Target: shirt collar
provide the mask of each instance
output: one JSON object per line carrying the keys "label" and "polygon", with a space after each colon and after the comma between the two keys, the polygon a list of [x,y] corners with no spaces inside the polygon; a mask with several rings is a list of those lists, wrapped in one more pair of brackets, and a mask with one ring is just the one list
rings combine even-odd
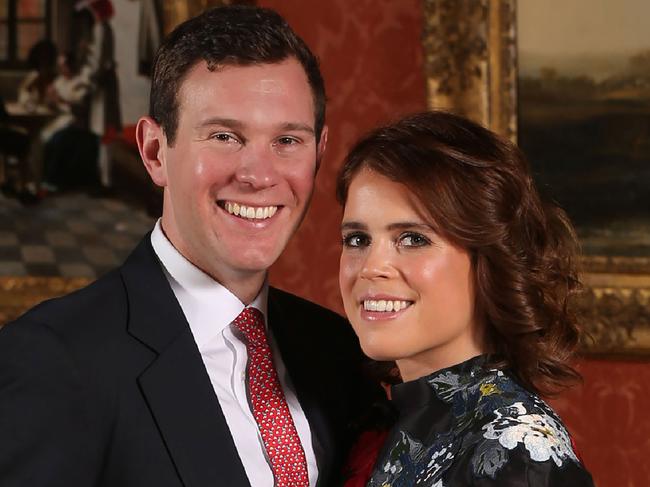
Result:
{"label": "shirt collar", "polygon": [[[159,218],[151,234],[151,240],[152,246],[162,265],[169,282],[189,323],[199,349],[208,344],[216,334],[221,333],[243,310],[245,306],[231,291],[197,267],[183,256],[165,236]],[[266,318],[267,314],[268,283],[266,279],[258,294],[249,307],[256,307]]]}

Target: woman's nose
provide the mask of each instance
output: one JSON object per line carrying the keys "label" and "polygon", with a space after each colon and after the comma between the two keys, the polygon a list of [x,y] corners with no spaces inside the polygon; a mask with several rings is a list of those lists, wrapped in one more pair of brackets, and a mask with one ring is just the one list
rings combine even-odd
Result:
{"label": "woman's nose", "polygon": [[397,271],[394,265],[394,257],[392,247],[389,243],[381,242],[377,242],[372,245],[369,248],[361,269],[361,277],[368,279],[387,279],[395,276]]}

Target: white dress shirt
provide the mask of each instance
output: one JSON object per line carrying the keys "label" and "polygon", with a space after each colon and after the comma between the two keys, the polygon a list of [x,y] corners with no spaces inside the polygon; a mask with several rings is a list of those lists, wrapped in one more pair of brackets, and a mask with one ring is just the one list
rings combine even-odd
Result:
{"label": "white dress shirt", "polygon": [[[246,306],[227,289],[195,266],[181,255],[164,235],[159,219],[151,235],[152,246],[162,265],[165,274],[188,322],[232,436],[251,486],[274,486],[272,470],[265,454],[264,444],[247,399],[246,380],[247,351],[245,345],[233,332],[233,321]],[[285,396],[306,456],[310,486],[316,486],[318,473],[309,424],[296,396],[273,336],[269,336],[273,358]],[[251,305],[261,311],[267,322],[267,306],[268,286],[266,282]],[[215,441],[215,456],[219,455],[218,442]]]}

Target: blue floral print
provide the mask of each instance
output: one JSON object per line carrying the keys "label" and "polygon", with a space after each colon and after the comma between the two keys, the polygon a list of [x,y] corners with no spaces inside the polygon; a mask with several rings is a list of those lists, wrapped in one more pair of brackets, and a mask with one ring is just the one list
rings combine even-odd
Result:
{"label": "blue floral print", "polygon": [[[402,414],[380,456],[368,485],[370,487],[405,487],[409,486],[448,487],[456,485],[468,485],[468,477],[484,485],[491,480],[496,481],[492,485],[507,486],[510,478],[515,484],[518,472],[536,471],[534,478],[547,479],[541,483],[519,483],[515,485],[552,485],[551,478],[566,481],[566,485],[592,486],[591,477],[582,466],[573,449],[568,431],[554,411],[539,397],[522,387],[508,372],[486,367],[486,356],[480,356],[458,365],[438,372],[414,382],[398,385],[393,392],[407,400],[406,404],[419,401],[423,406]],[[429,417],[432,423],[446,426],[432,429],[427,426]],[[422,393],[430,396],[422,399]]]}

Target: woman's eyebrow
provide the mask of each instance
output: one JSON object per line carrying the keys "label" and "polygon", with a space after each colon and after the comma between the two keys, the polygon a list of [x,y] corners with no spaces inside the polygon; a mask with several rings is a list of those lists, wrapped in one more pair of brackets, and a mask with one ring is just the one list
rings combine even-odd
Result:
{"label": "woman's eyebrow", "polygon": [[366,230],[369,228],[364,223],[353,221],[344,221],[341,225],[341,231],[348,230]]}
{"label": "woman's eyebrow", "polygon": [[[390,223],[385,227],[389,230],[414,230],[435,232],[432,226],[425,223],[419,222],[403,221],[405,222],[398,222]],[[341,231],[348,230],[367,230],[368,226],[363,223],[355,221],[346,221],[341,224]]]}
{"label": "woman's eyebrow", "polygon": [[427,224],[418,221],[414,222],[408,221],[403,222],[399,222],[391,223],[387,225],[387,229],[392,230],[402,230],[413,229],[423,231],[434,231],[433,227]]}

